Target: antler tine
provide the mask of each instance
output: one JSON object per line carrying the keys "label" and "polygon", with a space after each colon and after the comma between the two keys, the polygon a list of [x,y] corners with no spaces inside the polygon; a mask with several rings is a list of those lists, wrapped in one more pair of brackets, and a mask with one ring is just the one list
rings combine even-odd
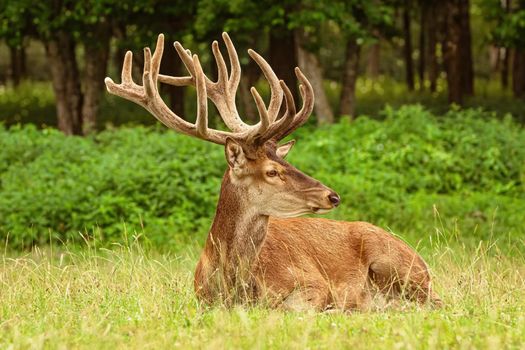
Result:
{"label": "antler tine", "polygon": [[[205,82],[208,96],[216,106],[222,119],[228,128],[234,132],[240,133],[248,131],[251,127],[247,124],[243,122],[238,113],[235,101],[236,92],[240,78],[240,65],[236,51],[228,35],[222,34],[226,44],[231,65],[231,77],[228,77],[228,70],[217,41],[212,42],[212,51],[218,67],[218,77],[217,82],[212,82],[203,72],[203,78]],[[163,83],[179,86],[196,85],[195,74],[195,68],[190,51],[185,49],[180,43],[175,42],[174,45],[182,61],[191,75],[191,77],[174,77],[163,75],[159,75],[159,81]]]}
{"label": "antler tine", "polygon": [[178,41],[174,41],[174,46],[178,54],[189,73],[190,73],[194,78],[195,74],[191,52],[190,50],[186,50]]}
{"label": "antler tine", "polygon": [[[143,86],[136,84],[132,78],[132,52],[127,52],[124,59],[121,84],[116,84],[108,76],[105,80],[108,91],[143,106],[165,125],[182,133],[212,142],[225,145],[227,138],[259,143],[272,138],[278,140],[283,138],[305,122],[312,111],[314,98],[312,86],[297,67],[295,72],[299,81],[303,105],[300,111],[296,112],[295,102],[289,88],[283,81],[279,81],[269,64],[253,50],[248,50],[249,54],[259,66],[269,83],[271,90],[270,102],[267,109],[258,91],[252,87],[251,92],[257,105],[261,120],[257,125],[249,126],[240,119],[235,104],[235,92],[238,86],[240,77],[240,66],[236,51],[228,35],[223,32],[223,38],[227,47],[231,68],[230,76],[226,64],[216,41],[211,45],[218,69],[218,81],[214,82],[207,78],[203,71],[198,57],[182,47],[179,42],[174,43],[175,48],[191,76],[175,77],[159,74],[164,45],[164,36],[160,33],[153,55],[148,47],[144,49]],[[197,116],[195,124],[190,123],[179,117],[168,108],[160,96],[158,88],[158,81],[178,86],[195,85],[197,90]],[[212,129],[208,128],[207,101],[208,96],[216,106],[223,120],[231,132]],[[286,104],[286,112],[281,118],[277,118],[284,96]]]}
{"label": "antler tine", "polygon": [[314,92],[312,87],[309,81],[298,67],[295,68],[295,73],[297,77],[301,84],[299,86],[301,96],[303,103],[301,110],[295,115],[293,119],[287,127],[279,128],[277,133],[273,137],[279,140],[285,137],[290,134],[295,130],[306,122],[311,114],[313,109],[314,103]]}
{"label": "antler tine", "polygon": [[174,42],[174,46],[178,54],[186,68],[190,74],[190,76],[178,77],[171,76],[160,74],[158,75],[158,79],[161,83],[165,83],[170,85],[179,86],[186,86],[193,85],[195,81],[195,71],[193,67],[193,61],[190,50],[185,50],[178,41]]}
{"label": "antler tine", "polygon": [[[219,43],[215,40],[212,44],[212,50],[217,66],[218,74],[217,82],[213,82],[206,78],[207,88],[210,98],[216,106],[222,119],[228,128],[235,132],[244,132],[250,129],[249,125],[243,122],[238,113],[235,101],[235,97],[238,85],[234,80],[230,79],[224,58],[219,48]],[[228,35],[223,33],[223,39],[226,45],[229,57],[231,68],[231,76],[235,78],[240,77],[240,65],[236,51]]]}
{"label": "antler tine", "polygon": [[121,76],[121,80],[123,84],[129,84],[133,83],[132,74],[132,58],[133,56],[131,51],[127,51],[125,55],[122,71]]}
{"label": "antler tine", "polygon": [[275,138],[278,140],[282,138],[276,137],[280,130],[287,129],[294,119],[296,115],[296,109],[294,99],[292,94],[290,90],[284,81],[280,79],[279,83],[284,92],[286,107],[286,111],[284,115],[279,119],[270,125],[268,129],[263,134],[258,137],[259,142],[263,142],[273,138]]}
{"label": "antler tine", "polygon": [[153,54],[152,60],[151,64],[152,64],[151,70],[152,78],[155,83],[157,82],[160,68],[160,64],[162,59],[164,48],[164,35],[159,33],[154,53]]}
{"label": "antler tine", "polygon": [[271,93],[270,102],[268,108],[268,116],[271,124],[276,120],[276,119],[280,109],[283,97],[283,92],[280,85],[279,80],[271,67],[262,56],[261,56],[253,50],[249,48],[248,53],[250,56],[257,64],[259,66],[270,85]]}
{"label": "antler tine", "polygon": [[197,112],[196,127],[198,134],[202,137],[206,136],[208,129],[207,93],[206,91],[205,76],[203,72],[202,67],[199,60],[197,55],[193,55],[193,61],[195,70],[195,74],[197,95],[198,104],[197,105]]}
{"label": "antler tine", "polygon": [[[190,77],[182,77],[175,81],[179,83],[186,81],[191,83],[195,82],[197,89],[198,106],[196,123],[192,124],[184,120],[171,111],[160,97],[157,84],[161,77],[159,73],[164,44],[164,36],[161,34],[158,39],[155,51],[152,56],[149,48],[144,48],[144,60],[143,85],[141,86],[133,82],[131,75],[131,66],[132,56],[131,52],[126,53],[124,60],[122,75],[122,84],[115,84],[112,79],[108,77],[105,80],[106,85],[109,92],[139,104],[153,114],[157,119],[168,127],[187,135],[192,136],[215,143],[225,145],[227,137],[241,139],[243,135],[239,135],[229,132],[221,131],[207,128],[207,98],[205,81],[201,66],[197,56],[191,58],[191,64],[188,64],[188,68],[194,75]],[[189,55],[184,49],[184,55]]]}
{"label": "antler tine", "polygon": [[151,65],[152,67],[151,60],[151,52],[149,48],[144,48],[144,59],[143,80],[143,84],[146,95],[150,100],[154,97],[156,88],[151,72],[152,70]]}
{"label": "antler tine", "polygon": [[[220,51],[218,42],[215,40],[212,44],[212,52],[215,58],[217,66],[218,74],[217,83],[222,82],[225,80],[228,80],[228,74],[226,64],[221,52]],[[224,92],[224,93],[228,93],[229,91],[227,88]]]}
{"label": "antler tine", "polygon": [[107,77],[104,79],[108,92],[129,100],[133,102],[139,103],[142,98],[141,91],[141,87],[133,82],[131,71],[132,73],[132,56],[133,56],[131,51],[127,51],[124,58],[123,67],[121,74],[121,84],[116,84],[111,78]]}
{"label": "antler tine", "polygon": [[289,114],[294,117],[295,117],[296,113],[296,108],[294,99],[292,94],[290,90],[286,84],[283,80],[280,80],[281,88],[282,86],[285,95],[285,99],[287,110],[287,114]]}
{"label": "antler tine", "polygon": [[222,37],[227,49],[231,67],[231,74],[229,78],[229,86],[231,90],[237,90],[241,77],[241,67],[240,63],[235,47],[232,42],[229,36],[226,32],[222,32]]}
{"label": "antler tine", "polygon": [[268,130],[270,123],[268,112],[266,109],[264,102],[257,90],[253,86],[250,90],[254,99],[256,103],[257,109],[259,113],[260,117],[260,125],[257,131],[258,134],[262,134]]}

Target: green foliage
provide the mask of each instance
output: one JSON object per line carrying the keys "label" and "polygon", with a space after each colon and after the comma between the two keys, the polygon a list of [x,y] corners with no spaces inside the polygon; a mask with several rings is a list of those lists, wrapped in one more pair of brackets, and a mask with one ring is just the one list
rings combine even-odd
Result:
{"label": "green foliage", "polygon": [[[347,220],[367,220],[407,234],[412,242],[430,235],[436,226],[450,227],[460,220],[456,230],[474,232],[474,239],[508,235],[512,239],[523,238],[525,203],[525,131],[508,117],[498,121],[493,115],[477,110],[452,111],[439,119],[419,106],[408,106],[398,110],[384,109],[384,123],[361,116],[351,124],[345,121],[317,129],[304,128],[297,133],[298,147],[290,154],[290,162],[339,192],[344,203],[328,217]],[[0,130],[0,238],[5,239],[9,233],[10,246],[21,247],[54,239],[77,242],[84,236],[95,235],[106,242],[119,241],[125,224],[130,236],[137,231],[155,245],[172,247],[186,241],[204,237],[213,215],[222,174],[226,166],[221,147],[170,132],[161,132],[143,127],[108,130],[88,138],[66,137],[54,130],[23,126]],[[490,224],[477,229],[482,223],[494,223],[493,231]]]}
{"label": "green foliage", "polygon": [[30,122],[39,125],[56,125],[56,113],[52,88],[50,84],[30,83],[23,83],[15,89],[10,89],[0,88],[0,120],[4,121],[7,125],[18,123],[25,123]]}
{"label": "green foliage", "polygon": [[509,8],[505,8],[502,2],[490,0],[481,0],[480,3],[484,16],[491,22],[491,28],[488,39],[492,42],[502,47],[525,48],[525,1],[521,0],[512,5],[510,1],[508,3]]}
{"label": "green foliage", "polygon": [[290,15],[291,19],[290,24],[290,28],[304,28],[306,32],[313,33],[318,30],[319,24],[330,21],[337,26],[338,30],[347,38],[357,39],[361,42],[373,38],[377,37],[379,33],[384,36],[388,36],[393,31],[394,17],[394,4],[383,1],[379,2],[372,2],[364,0],[322,1],[300,1],[301,10],[294,12]]}
{"label": "green foliage", "polygon": [[[218,153],[213,151],[212,145],[169,133],[160,133],[142,128],[105,132],[88,139],[65,137],[57,131],[49,129],[38,131],[33,126],[2,131],[1,187],[0,214],[5,224],[2,228],[3,236],[11,231],[10,241],[16,246],[25,243],[35,243],[47,240],[47,228],[51,228],[58,239],[80,241],[79,231],[91,234],[97,226],[104,239],[118,240],[123,229],[123,223],[129,224],[135,231],[145,225],[155,238],[156,230],[175,229],[188,234],[195,230],[203,231],[208,223],[202,219],[209,216],[214,204],[214,196],[224,167]],[[164,239],[165,231],[156,237]]]}
{"label": "green foliage", "polygon": [[389,36],[393,32],[394,16],[394,7],[389,2],[373,2],[361,0],[341,1],[298,0],[276,1],[271,0],[263,1],[237,0],[233,1],[217,0],[200,0],[197,7],[197,14],[194,26],[196,34],[202,38],[212,33],[217,33],[223,30],[228,31],[236,37],[236,41],[249,42],[253,45],[257,40],[253,36],[262,37],[264,32],[284,28],[291,30],[302,28],[308,34],[309,40],[308,46],[315,52],[322,46],[320,32],[336,32],[341,33],[343,37],[357,39],[361,41],[377,38],[380,32],[382,36]]}
{"label": "green foliage", "polygon": [[0,38],[4,39],[9,46],[13,47],[17,47],[21,46],[27,28],[30,22],[29,15],[27,9],[24,5],[24,1],[17,2],[6,0],[0,0]]}
{"label": "green foliage", "polygon": [[[310,173],[339,192],[345,205],[328,215],[332,218],[350,220],[367,220],[398,231],[408,232],[415,237],[426,237],[435,229],[436,223],[449,227],[459,219],[461,231],[472,230],[484,223],[494,220],[499,233],[523,235],[522,226],[525,221],[522,214],[525,210],[525,187],[523,183],[525,168],[525,132],[508,117],[501,121],[496,119],[489,113],[473,110],[453,111],[438,119],[420,106],[410,106],[394,110],[387,108],[383,113],[386,119],[382,122],[360,117],[354,123],[342,122],[336,125],[319,129],[313,133],[303,130],[298,134],[301,155],[291,154],[290,161],[299,168]],[[494,234],[486,229],[477,233],[476,240]]]}

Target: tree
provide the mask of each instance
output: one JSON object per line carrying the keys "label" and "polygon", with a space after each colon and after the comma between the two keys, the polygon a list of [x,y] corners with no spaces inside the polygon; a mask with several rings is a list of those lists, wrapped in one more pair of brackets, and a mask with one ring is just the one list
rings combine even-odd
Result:
{"label": "tree", "polygon": [[404,0],[403,5],[402,11],[403,33],[403,52],[405,64],[406,81],[409,92],[410,91],[414,90],[414,66],[412,54],[413,49],[412,48],[411,23],[411,2],[408,0]]}
{"label": "tree", "polygon": [[323,7],[328,14],[327,17],[333,21],[338,27],[343,37],[343,41],[345,45],[344,59],[341,82],[342,88],[340,98],[340,114],[353,118],[355,111],[356,100],[355,96],[356,84],[359,71],[359,64],[361,49],[362,45],[366,43],[376,43],[379,37],[390,37],[393,33],[393,5],[386,2],[379,2],[363,0],[354,0],[350,1],[334,1],[330,2],[330,6],[324,5]]}
{"label": "tree", "polygon": [[295,34],[296,48],[298,60],[298,65],[310,80],[312,84],[316,98],[316,103],[314,106],[315,115],[319,124],[326,124],[334,122],[334,114],[330,105],[324,89],[324,78],[323,69],[316,53],[317,49],[308,48],[311,44],[310,34],[303,28],[295,28]]}
{"label": "tree", "polygon": [[445,19],[442,21],[443,27],[442,29],[445,34],[443,45],[443,56],[447,78],[449,101],[451,103],[462,104],[465,96],[472,95],[474,90],[473,83],[473,70],[469,12],[469,0],[445,0],[441,6],[441,15]]}
{"label": "tree", "polygon": [[439,66],[437,52],[438,35],[435,30],[439,27],[436,18],[439,7],[434,1],[427,2],[423,0],[427,15],[425,16],[426,20],[424,25],[422,22],[422,29],[426,33],[427,39],[427,52],[426,57],[428,61],[428,77],[430,84],[430,91],[435,93],[437,86],[437,80],[439,73]]}
{"label": "tree", "polygon": [[30,33],[30,18],[28,13],[24,7],[12,1],[6,0],[0,0],[0,39],[3,39],[8,46],[10,59],[10,72],[9,77],[14,87],[18,86],[20,82],[24,77],[26,72],[26,58],[24,42],[25,37]]}
{"label": "tree", "polygon": [[[72,0],[53,0],[35,3],[28,0],[1,0],[0,5],[2,9],[0,36],[19,46],[25,37],[30,36],[43,42],[51,73],[56,102],[58,126],[66,135],[90,133],[96,125],[100,100],[104,90],[103,80],[106,74],[110,50],[110,42],[115,28],[122,30],[124,38],[128,28],[135,26],[136,40],[140,40],[140,47],[144,47],[156,33],[151,33],[165,30],[169,32],[179,31],[184,24],[188,22],[186,14],[195,7],[183,1],[156,0],[145,2],[138,2],[130,0],[89,0],[80,2]],[[171,69],[177,60],[168,59],[168,66],[162,69],[170,74],[178,69]],[[77,57],[79,47],[83,47],[83,72]],[[179,96],[171,100],[182,101]]]}
{"label": "tree", "polygon": [[[512,89],[515,96],[521,98],[525,98],[525,0],[517,0],[513,2],[509,1],[505,2],[503,7],[499,2],[495,3],[488,0],[484,0],[483,5],[484,15],[491,21],[492,25],[489,35],[489,41],[499,47],[505,48],[505,55],[510,57],[509,50],[513,49],[512,80]],[[503,70],[503,75],[502,80],[505,82],[507,73]]]}
{"label": "tree", "polygon": [[[94,124],[95,117],[99,96],[102,90],[102,81],[105,74],[106,59],[109,48],[110,30],[101,30],[102,26],[106,27],[108,3],[104,1],[95,1],[77,2],[70,0],[56,0],[35,3],[28,0],[4,0],[2,4],[3,10],[1,15],[2,25],[1,35],[13,43],[12,47],[19,47],[27,36],[41,40],[44,44],[52,78],[56,101],[58,125],[65,134],[82,134],[84,112],[87,116],[88,125]],[[86,79],[85,94],[82,93],[79,68],[76,56],[76,52],[78,37],[85,43],[85,53]],[[23,67],[18,68],[13,71],[23,71]]]}
{"label": "tree", "polygon": [[425,74],[426,71],[427,55],[428,52],[427,47],[428,25],[429,5],[426,0],[419,0],[420,14],[420,21],[419,44],[419,63],[418,67],[419,87],[420,90],[424,90]]}
{"label": "tree", "polygon": [[314,106],[314,112],[317,118],[318,124],[329,124],[335,121],[333,110],[328,100],[324,87],[324,70],[319,57],[320,50],[322,49],[322,42],[320,33],[329,31],[330,27],[325,23],[330,19],[329,14],[330,7],[337,3],[322,1],[309,1],[303,0],[295,7],[295,11],[290,17],[290,29],[293,29],[295,34],[295,45],[298,61],[298,65],[308,78],[312,84],[316,98],[316,103]]}

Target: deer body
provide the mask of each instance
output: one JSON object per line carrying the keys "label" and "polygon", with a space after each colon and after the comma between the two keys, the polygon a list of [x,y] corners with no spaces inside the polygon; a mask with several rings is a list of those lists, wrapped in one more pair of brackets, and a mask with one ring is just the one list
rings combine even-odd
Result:
{"label": "deer body", "polygon": [[439,299],[432,291],[429,272],[423,260],[402,241],[374,225],[364,222],[344,222],[324,219],[304,218],[270,220],[267,238],[262,247],[256,268],[258,276],[266,293],[277,302],[281,300],[285,308],[300,310],[306,309],[325,310],[333,308],[344,310],[367,310],[372,306],[371,301],[377,293],[384,295],[388,298],[399,297],[402,291],[411,299],[424,303],[428,301],[439,304]]}
{"label": "deer body", "polygon": [[[373,296],[377,293],[390,297],[406,296],[419,302],[431,301],[439,304],[439,299],[432,291],[428,269],[417,253],[400,240],[371,224],[360,222],[340,222],[322,219],[296,218],[307,213],[322,214],[338,206],[340,198],[334,191],[300,171],[284,160],[295,141],[279,145],[277,143],[305,123],[312,111],[314,99],[312,86],[299,69],[295,69],[303,104],[298,112],[293,97],[287,85],[277,77],[266,61],[251,49],[248,53],[261,69],[270,86],[271,95],[268,108],[255,88],[250,88],[260,115],[260,122],[254,125],[245,124],[239,116],[235,103],[235,93],[240,81],[240,64],[234,47],[228,35],[223,33],[231,68],[229,73],[216,41],[211,46],[217,65],[218,77],[215,83],[204,75],[198,58],[175,41],[175,47],[190,75],[182,77],[165,76],[159,73],[165,38],[160,34],[153,55],[147,47],[144,52],[143,86],[136,84],[132,78],[132,53],[127,51],[124,61],[121,84],[116,84],[108,77],[105,81],[108,91],[141,105],[167,126],[181,133],[225,146],[225,154],[228,167],[223,179],[215,217],[195,272],[195,289],[199,298],[210,303],[221,301],[228,304],[263,299],[273,306],[280,306],[291,309],[367,309]],[[194,85],[197,92],[197,115],[195,124],[185,121],[170,110],[159,95],[158,82],[179,86]],[[208,128],[207,98],[214,103],[229,132]],[[283,101],[286,107],[283,115],[279,115]]]}
{"label": "deer body", "polygon": [[371,301],[377,292],[390,297],[398,297],[404,287],[407,296],[423,303],[428,300],[440,304],[439,298],[432,292],[430,276],[426,265],[416,252],[398,238],[371,224],[364,222],[345,222],[316,218],[276,218],[261,214],[259,202],[256,206],[251,203],[249,189],[234,186],[228,173],[224,177],[216,215],[195,272],[194,287],[199,298],[209,303],[220,301],[228,303],[241,300],[263,299],[272,306],[296,310],[312,309],[319,310],[336,309],[349,310],[353,309],[366,310],[371,306]]}

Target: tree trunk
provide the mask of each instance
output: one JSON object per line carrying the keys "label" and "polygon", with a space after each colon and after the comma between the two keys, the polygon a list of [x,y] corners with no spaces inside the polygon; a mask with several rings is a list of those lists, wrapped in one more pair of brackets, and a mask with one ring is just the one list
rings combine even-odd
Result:
{"label": "tree trunk", "polygon": [[18,86],[25,75],[26,69],[26,60],[25,49],[23,46],[17,47],[13,47],[9,46],[10,60],[10,79],[14,87]]}
{"label": "tree trunk", "polygon": [[282,79],[289,87],[296,101],[298,100],[297,80],[294,73],[294,69],[297,65],[297,58],[295,41],[293,32],[284,27],[280,28],[271,29],[269,41],[269,63],[279,79]]}
{"label": "tree trunk", "polygon": [[428,7],[426,1],[422,0],[420,3],[420,22],[419,45],[419,50],[420,54],[419,59],[418,73],[419,79],[419,88],[421,91],[424,90],[425,75],[426,67],[426,54],[427,50],[426,45],[427,23],[427,19]]}
{"label": "tree trunk", "polygon": [[501,64],[501,83],[502,87],[506,90],[508,88],[509,82],[509,73],[510,59],[511,53],[510,48],[502,48],[501,51],[502,51]]}
{"label": "tree trunk", "polygon": [[[510,59],[511,53],[510,48],[507,47],[499,49],[501,53],[502,51],[501,64],[501,84],[503,88],[503,89],[507,89],[509,84],[509,77]],[[502,3],[506,12],[509,13],[511,8],[511,0],[503,0]]]}
{"label": "tree trunk", "polygon": [[464,96],[473,94],[474,90],[474,79],[472,59],[471,41],[469,11],[469,0],[447,0],[445,6],[446,30],[446,37],[444,45],[444,58],[447,74],[447,79],[449,94],[449,102],[454,103],[463,104]]}
{"label": "tree trunk", "polygon": [[380,42],[378,41],[371,46],[370,49],[368,56],[367,65],[367,76],[373,79],[375,79],[379,76],[380,72]]}
{"label": "tree trunk", "polygon": [[493,74],[498,71],[500,70],[500,61],[502,61],[502,48],[493,45],[489,45],[488,50],[490,73]]}
{"label": "tree trunk", "polygon": [[461,22],[460,41],[459,47],[460,51],[460,57],[462,68],[461,70],[462,76],[463,91],[465,95],[470,96],[474,95],[474,77],[472,53],[470,19],[470,0],[461,0],[459,2]]}
{"label": "tree trunk", "polygon": [[58,128],[67,135],[81,134],[82,130],[81,116],[82,102],[82,98],[81,87],[78,68],[75,53],[75,44],[71,33],[59,31],[54,34],[54,37],[47,41],[45,44],[47,58],[49,62],[56,101]]}
{"label": "tree trunk", "polygon": [[86,43],[84,56],[85,62],[84,91],[84,96],[82,108],[82,128],[83,134],[87,134],[95,130],[100,102],[100,97],[104,90],[104,79],[106,75],[109,56],[110,28],[105,26],[97,31],[97,42]]}
{"label": "tree trunk", "polygon": [[315,96],[316,102],[314,106],[314,112],[317,118],[318,124],[329,124],[334,122],[334,115],[325,92],[323,84],[323,73],[321,65],[316,54],[310,51],[304,47],[308,44],[308,39],[304,32],[300,29],[295,31],[295,42],[297,46],[297,50],[298,64],[300,68],[308,78],[313,88]]}
{"label": "tree trunk", "polygon": [[120,71],[122,67],[124,58],[127,50],[121,43],[126,41],[126,26],[122,24],[118,23],[114,23],[112,31],[113,36],[115,39],[116,47],[114,51],[113,56],[111,59],[113,61],[113,65],[117,68],[117,71]]}
{"label": "tree trunk", "polygon": [[342,89],[340,99],[340,114],[348,116],[351,120],[355,115],[355,107],[356,103],[355,88],[358,74],[360,51],[360,46],[355,39],[350,38],[347,42],[346,47],[345,60],[342,81]]}
{"label": "tree trunk", "polygon": [[448,94],[449,103],[453,103],[462,104],[464,95],[463,91],[464,85],[462,79],[462,67],[460,47],[461,43],[461,31],[462,29],[460,4],[461,0],[448,0],[445,5],[446,23],[446,38],[444,44],[444,58],[447,76]]}
{"label": "tree trunk", "polygon": [[252,123],[257,123],[259,120],[258,114],[255,103],[252,96],[250,92],[250,88],[255,85],[260,76],[260,71],[257,65],[254,60],[249,60],[248,64],[243,68],[243,73],[241,77],[239,93],[239,97],[241,101],[242,111],[244,119]]}
{"label": "tree trunk", "polygon": [[513,82],[513,92],[515,97],[520,98],[525,98],[525,50],[519,50],[514,50],[513,65],[513,73],[512,75],[513,79],[512,84]]}
{"label": "tree trunk", "polygon": [[427,30],[428,43],[427,47],[428,51],[427,55],[429,68],[428,69],[428,78],[430,82],[430,91],[435,93],[437,85],[437,80],[439,73],[439,65],[437,56],[436,51],[437,47],[436,46],[438,42],[436,32],[436,28],[438,28],[438,22],[436,19],[438,8],[433,2],[428,9],[429,16],[427,20],[428,24],[425,29]]}
{"label": "tree trunk", "polygon": [[406,72],[406,81],[409,92],[414,90],[414,79],[412,51],[411,27],[410,18],[410,0],[405,0],[403,10],[403,26],[404,48],[403,46],[405,64]]}

